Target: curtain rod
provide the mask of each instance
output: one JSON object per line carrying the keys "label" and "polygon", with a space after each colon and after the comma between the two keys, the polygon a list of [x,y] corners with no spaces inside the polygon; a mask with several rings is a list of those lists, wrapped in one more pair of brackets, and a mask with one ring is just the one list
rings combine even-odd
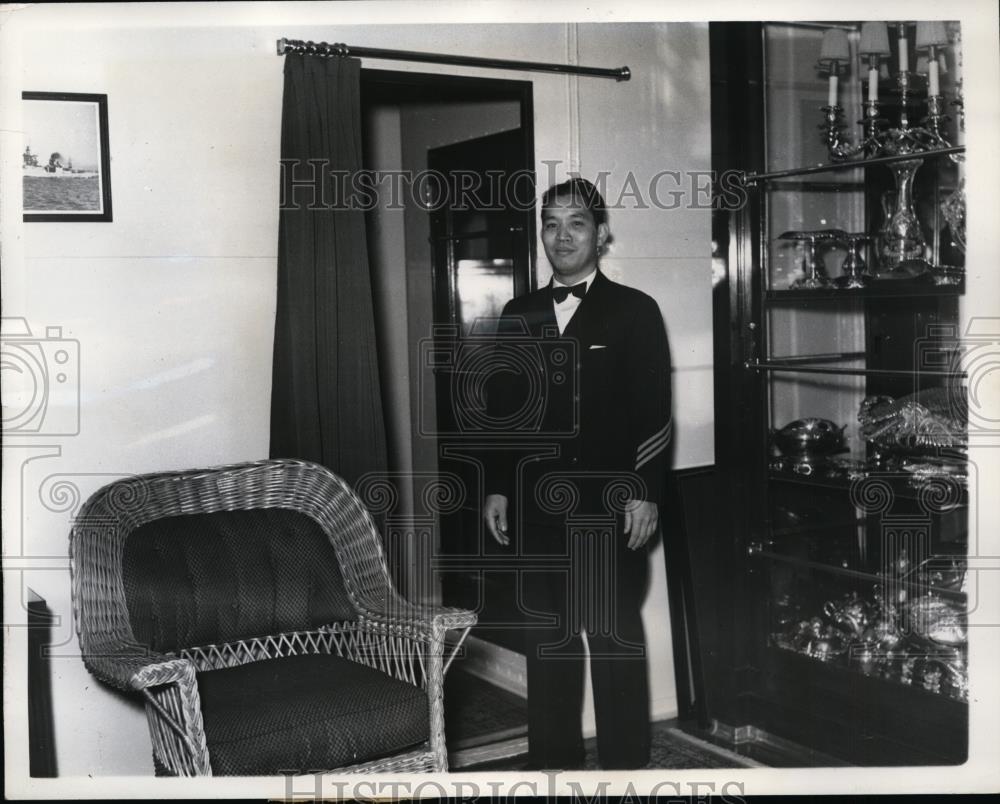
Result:
{"label": "curtain rod", "polygon": [[483,58],[448,54],[350,46],[340,43],[315,42],[282,38],[277,41],[277,54],[295,53],[325,56],[354,56],[406,61],[424,62],[514,70],[550,72],[596,77],[613,78],[617,81],[629,81],[632,74],[627,66],[618,68],[601,68],[562,64]]}

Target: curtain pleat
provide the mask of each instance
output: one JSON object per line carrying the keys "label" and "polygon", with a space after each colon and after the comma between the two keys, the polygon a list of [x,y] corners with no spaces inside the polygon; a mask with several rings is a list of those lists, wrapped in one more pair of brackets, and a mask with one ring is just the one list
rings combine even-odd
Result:
{"label": "curtain pleat", "polygon": [[[287,195],[279,219],[278,278],[272,383],[270,456],[306,459],[325,465],[353,485],[367,472],[386,471],[386,442],[378,368],[372,289],[363,210],[350,210],[334,194],[325,200],[315,191],[318,208],[312,208],[310,190],[300,185]],[[360,60],[287,55],[285,61],[280,157],[299,183],[309,179],[312,170],[344,171],[346,176],[362,168],[360,92]],[[324,206],[323,200],[339,202]]]}

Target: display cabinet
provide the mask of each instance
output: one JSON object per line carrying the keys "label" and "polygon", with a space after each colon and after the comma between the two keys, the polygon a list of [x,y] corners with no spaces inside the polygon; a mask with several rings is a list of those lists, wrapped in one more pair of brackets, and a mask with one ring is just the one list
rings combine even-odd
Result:
{"label": "display cabinet", "polygon": [[[720,204],[714,227],[716,253],[717,493],[732,501],[731,513],[716,523],[711,567],[692,552],[693,616],[705,611],[709,594],[715,625],[701,621],[701,728],[746,750],[762,746],[803,764],[953,764],[965,761],[967,749],[968,486],[977,480],[965,457],[965,392],[958,329],[964,284],[964,221],[960,35],[958,24],[721,23],[712,30],[714,159],[718,172],[737,171],[745,192],[737,205]],[[718,661],[729,662],[733,677],[721,681]]]}

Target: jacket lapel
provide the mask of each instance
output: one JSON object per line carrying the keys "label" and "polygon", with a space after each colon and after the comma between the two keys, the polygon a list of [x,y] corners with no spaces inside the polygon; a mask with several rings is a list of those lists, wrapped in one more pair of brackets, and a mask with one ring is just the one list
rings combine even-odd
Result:
{"label": "jacket lapel", "polygon": [[598,270],[590,287],[577,308],[563,333],[563,337],[574,338],[582,345],[589,344],[592,339],[592,325],[594,318],[594,314],[600,311],[603,307],[601,300],[607,280],[602,273]]}
{"label": "jacket lapel", "polygon": [[527,324],[532,336],[541,337],[548,327],[558,331],[558,324],[554,310],[551,289],[551,279],[549,285],[534,295],[532,306],[527,312]]}

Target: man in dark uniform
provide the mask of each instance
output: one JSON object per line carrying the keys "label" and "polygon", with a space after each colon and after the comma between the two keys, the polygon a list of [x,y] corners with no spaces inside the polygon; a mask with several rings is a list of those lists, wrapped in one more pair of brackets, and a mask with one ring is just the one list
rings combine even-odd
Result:
{"label": "man in dark uniform", "polygon": [[[494,422],[518,422],[524,436],[518,448],[492,452],[486,463],[486,496],[483,514],[489,532],[502,545],[510,544],[512,530],[522,562],[519,584],[524,612],[528,677],[529,763],[532,768],[580,768],[583,761],[582,710],[585,657],[580,634],[585,631],[589,650],[600,763],[603,768],[639,768],[649,763],[649,697],[645,641],[640,613],[648,573],[646,544],[657,528],[671,434],[668,342],[660,310],[650,296],[607,279],[599,269],[599,256],[609,237],[605,203],[596,187],[584,179],[574,179],[548,189],[541,203],[542,242],[554,274],[550,285],[508,302],[499,325],[496,361],[515,370],[495,371],[488,389],[488,409]],[[534,343],[540,377],[516,369],[515,351],[525,354],[525,342]],[[538,414],[525,426],[524,412]]]}

